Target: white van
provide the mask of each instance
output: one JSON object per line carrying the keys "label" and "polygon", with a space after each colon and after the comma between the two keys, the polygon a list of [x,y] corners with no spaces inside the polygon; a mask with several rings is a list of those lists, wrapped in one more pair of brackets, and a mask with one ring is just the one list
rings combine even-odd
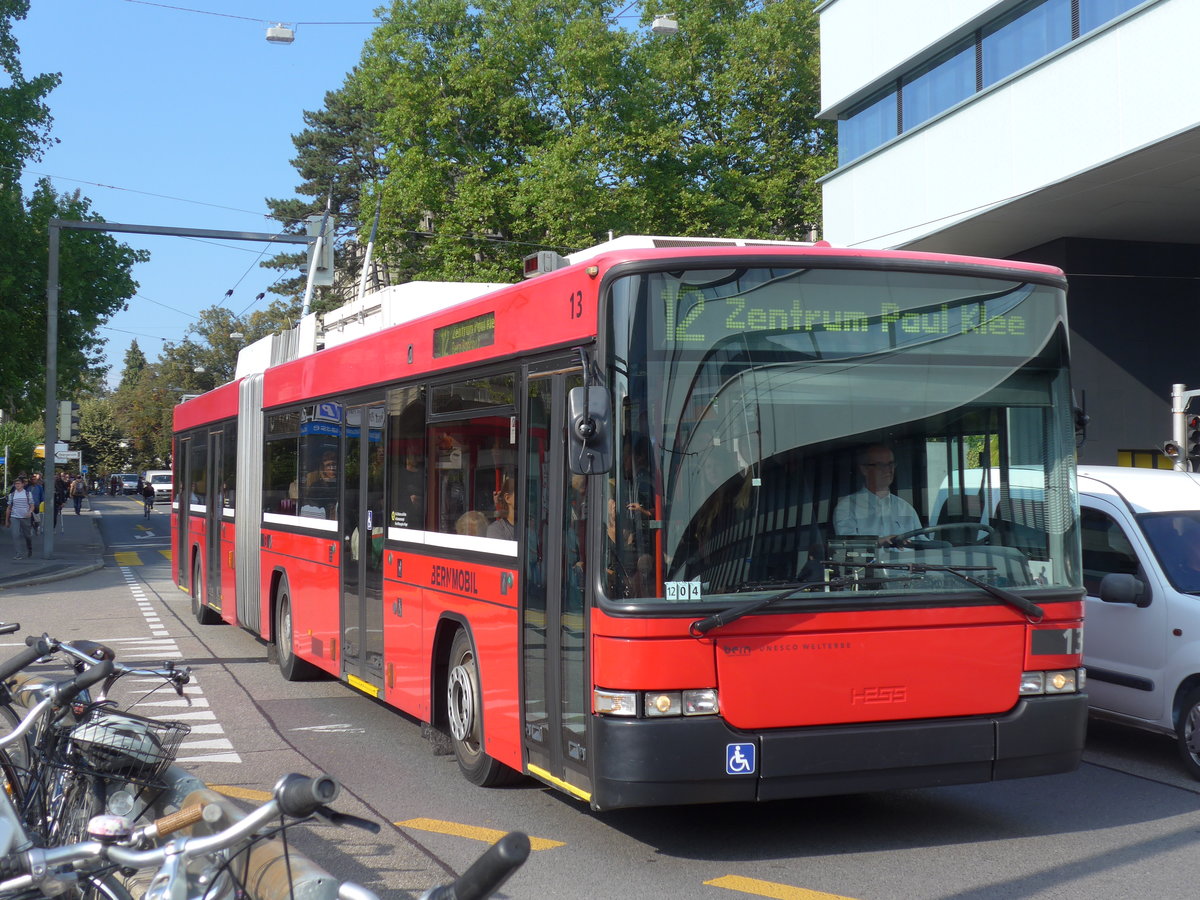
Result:
{"label": "white van", "polygon": [[1084,634],[1084,661],[1087,669],[1089,706],[1093,715],[1176,737],[1183,762],[1193,776],[1200,779],[1200,479],[1200,474],[1135,468],[1081,467],[1078,476],[1081,522],[1083,579],[1087,593]]}
{"label": "white van", "polygon": [[169,502],[172,498],[172,484],[173,478],[171,470],[147,470],[144,475],[144,480],[150,482],[154,488],[156,502]]}

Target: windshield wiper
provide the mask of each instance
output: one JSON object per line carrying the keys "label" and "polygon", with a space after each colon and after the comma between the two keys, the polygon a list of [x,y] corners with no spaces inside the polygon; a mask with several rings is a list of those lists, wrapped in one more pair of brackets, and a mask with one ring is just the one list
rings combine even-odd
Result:
{"label": "windshield wiper", "polygon": [[995,566],[955,566],[943,564],[889,562],[887,563],[857,563],[852,565],[859,568],[885,569],[891,571],[906,571],[915,575],[930,572],[945,572],[955,576],[1024,613],[1029,620],[1035,624],[1044,618],[1044,610],[1022,595],[986,582],[966,573],[970,571],[995,571]]}
{"label": "windshield wiper", "polygon": [[850,582],[849,578],[841,577],[828,581],[813,581],[796,583],[779,592],[720,612],[694,622],[689,627],[689,633],[695,637],[700,637],[714,629],[731,623],[736,620],[765,608],[777,602],[814,587],[828,587],[839,588]]}

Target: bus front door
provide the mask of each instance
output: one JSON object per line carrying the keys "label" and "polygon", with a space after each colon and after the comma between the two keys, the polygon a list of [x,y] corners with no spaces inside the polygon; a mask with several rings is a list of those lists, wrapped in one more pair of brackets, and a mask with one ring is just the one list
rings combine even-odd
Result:
{"label": "bus front door", "polygon": [[351,684],[377,697],[383,686],[383,658],[382,557],[385,529],[383,518],[385,457],[384,430],[386,407],[381,399],[346,408],[342,493],[339,518],[342,531],[342,561],[341,644],[342,670]]}
{"label": "bus front door", "polygon": [[589,674],[586,646],[587,625],[584,607],[587,562],[583,534],[586,511],[582,504],[582,482],[573,480],[565,461],[566,391],[583,383],[580,370],[563,360],[549,371],[529,372],[526,384],[524,492],[518,504],[523,519],[522,616],[521,644],[524,712],[523,742],[528,771],[585,800],[591,796],[588,764]]}

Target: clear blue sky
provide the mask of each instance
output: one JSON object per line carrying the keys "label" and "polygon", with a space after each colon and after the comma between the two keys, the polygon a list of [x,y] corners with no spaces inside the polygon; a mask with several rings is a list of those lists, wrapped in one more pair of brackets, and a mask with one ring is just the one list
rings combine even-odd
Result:
{"label": "clear blue sky", "polygon": [[[338,89],[356,62],[375,24],[318,24],[375,22],[378,0],[168,0],[153,3],[131,0],[33,0],[28,18],[14,25],[26,77],[46,72],[61,72],[62,84],[48,97],[57,144],[25,169],[26,192],[38,175],[49,175],[59,193],[78,189],[92,201],[92,210],[110,222],[277,233],[263,198],[294,196],[299,177],[289,162],[296,154],[290,137],[303,129],[302,112],[322,109],[326,91]],[[165,341],[179,341],[200,310],[223,301],[227,289],[235,292],[226,303],[236,315],[267,304],[273,295],[256,305],[254,298],[281,275],[256,264],[278,250],[247,242],[216,242],[174,237],[118,235],[124,243],[151,251],[152,260],[135,268],[139,294],[101,332],[107,339],[111,384],[118,380],[126,351],[134,337],[149,359],[155,360]],[[266,28],[277,21],[295,26],[295,42],[289,45],[266,42]]]}

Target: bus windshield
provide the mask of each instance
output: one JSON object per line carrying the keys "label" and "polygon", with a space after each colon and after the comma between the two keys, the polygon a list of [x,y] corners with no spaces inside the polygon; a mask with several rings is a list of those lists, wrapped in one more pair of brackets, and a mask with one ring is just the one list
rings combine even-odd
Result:
{"label": "bus windshield", "polygon": [[962,267],[949,271],[797,267],[790,265],[646,272],[615,278],[606,295],[606,376],[613,392],[615,462],[604,492],[605,597],[618,604],[729,602],[736,595],[811,584],[788,603],[831,600],[941,602],[975,591],[983,602],[998,602],[946,569],[1022,593],[1080,588],[1071,393],[1066,369],[1065,302],[1061,286],[1012,279],[1012,272]]}

